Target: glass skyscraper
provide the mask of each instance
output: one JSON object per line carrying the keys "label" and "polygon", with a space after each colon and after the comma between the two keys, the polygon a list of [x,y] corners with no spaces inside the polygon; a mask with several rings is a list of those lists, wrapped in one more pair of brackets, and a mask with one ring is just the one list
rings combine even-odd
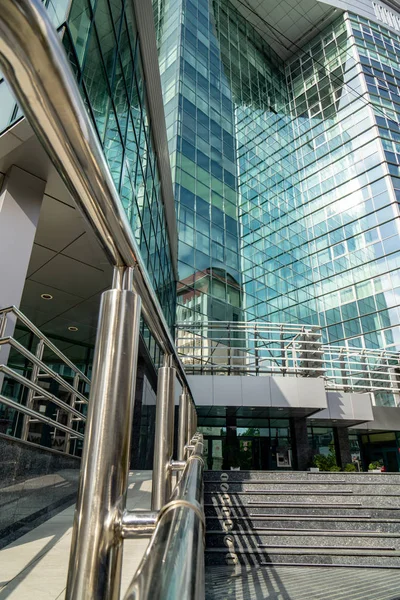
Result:
{"label": "glass skyscraper", "polygon": [[240,254],[240,236],[238,216],[238,188],[237,155],[235,137],[235,108],[233,92],[225,72],[213,12],[206,1],[192,2],[167,1],[154,4],[160,56],[160,69],[163,88],[167,130],[176,197],[179,237],[178,321],[213,319],[232,321],[242,320],[242,296]]}
{"label": "glass skyscraper", "polygon": [[240,13],[240,4],[222,0],[168,0],[154,4],[159,46],[160,65],[178,211],[180,247],[179,252],[178,321],[239,320],[321,325],[324,343],[358,348],[400,350],[399,306],[400,300],[399,255],[400,245],[398,212],[399,184],[400,36],[382,22],[343,11],[305,44],[292,44],[289,57],[282,32],[283,58],[271,47],[269,38]]}

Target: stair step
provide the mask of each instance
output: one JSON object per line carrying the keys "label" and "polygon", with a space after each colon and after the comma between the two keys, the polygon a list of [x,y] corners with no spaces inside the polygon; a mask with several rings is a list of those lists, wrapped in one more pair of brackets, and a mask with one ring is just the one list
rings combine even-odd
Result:
{"label": "stair step", "polygon": [[[284,508],[303,509],[317,511],[324,511],[327,509],[332,509],[336,511],[348,510],[352,509],[372,512],[374,517],[384,516],[388,516],[394,513],[398,513],[400,506],[376,505],[366,504],[362,502],[334,502],[290,501],[276,501],[248,500],[247,502],[238,504],[227,502],[205,502],[203,507],[207,508],[207,514],[210,514],[211,509],[217,510],[227,513],[236,511],[245,512],[256,509],[270,508],[279,510]],[[310,514],[320,514],[316,512]],[[335,516],[334,512],[331,516]]]}
{"label": "stair step", "polygon": [[233,483],[251,483],[266,482],[270,483],[279,482],[288,482],[293,481],[310,484],[314,482],[317,483],[326,483],[331,481],[335,484],[351,483],[352,484],[358,483],[386,485],[400,485],[400,473],[347,473],[321,472],[317,473],[303,472],[281,472],[273,471],[269,472],[255,471],[231,471],[227,472],[209,471],[205,471],[205,486],[209,483],[220,483],[224,482]]}
{"label": "stair step", "polygon": [[282,485],[302,485],[306,483],[308,485],[336,485],[338,484],[349,485],[353,483],[344,479],[334,481],[330,480],[322,481],[306,481],[301,479],[297,480],[284,479],[280,480],[262,479],[256,479],[252,480],[246,479],[242,481],[227,479],[229,480],[207,480],[205,477],[204,483],[205,489],[209,485],[219,485],[223,483],[242,485],[244,484],[249,485],[265,484]]}
{"label": "stair step", "polygon": [[229,506],[205,505],[205,512],[206,516],[217,516],[227,518],[232,518],[243,517],[256,519],[258,515],[264,515],[266,514],[280,518],[287,516],[322,517],[329,519],[329,517],[336,518],[343,516],[361,518],[377,518],[381,520],[392,519],[399,515],[398,511],[387,509],[374,508],[362,506],[348,507],[341,505],[336,505],[336,508],[330,508],[326,506],[317,506],[310,504],[303,506],[283,504],[279,505],[274,504],[269,506],[253,504],[244,506]]}
{"label": "stair step", "polygon": [[206,535],[206,548],[218,548],[232,550],[251,551],[256,548],[305,548],[309,550],[315,550],[319,549],[323,550],[331,548],[335,549],[380,550],[384,551],[391,550],[393,551],[400,550],[400,537],[369,536],[337,535],[320,535],[306,534],[294,536],[285,534],[286,532],[269,533],[261,532],[228,532],[215,532]]}
{"label": "stair step", "polygon": [[[231,496],[250,495],[260,495],[264,494],[269,495],[301,495],[305,496],[326,495],[352,495],[354,491],[350,490],[318,490],[314,491],[296,490],[255,490],[247,491],[249,490],[233,491],[229,490],[229,492],[217,491],[219,492],[211,492],[214,496],[217,494],[221,495],[227,493]],[[210,492],[205,492],[209,494]]]}
{"label": "stair step", "polygon": [[[336,503],[329,503],[317,504],[314,502],[289,502],[291,501],[284,502],[274,501],[270,502],[266,502],[255,500],[250,500],[246,505],[269,506],[286,506],[307,507],[307,508],[311,507],[318,508],[316,507],[325,508],[334,508],[339,505]],[[363,506],[361,502],[352,502],[348,503],[340,503],[340,507],[361,507]]]}
{"label": "stair step", "polygon": [[[383,557],[387,556],[400,558],[400,551],[389,548],[386,548],[382,550],[376,550],[375,548],[365,549],[361,547],[356,549],[352,548],[337,548],[333,547],[329,549],[323,547],[313,548],[303,546],[299,547],[289,546],[285,546],[285,554],[292,555],[327,555],[350,556],[362,556]],[[257,548],[248,549],[236,548],[233,551],[226,548],[207,548],[206,553],[214,553],[225,554],[229,552],[236,554],[255,554],[259,555],[263,554],[262,550]],[[275,553],[282,554],[282,547],[275,547],[268,547],[268,553]]]}
{"label": "stair step", "polygon": [[365,506],[370,506],[374,508],[380,508],[400,510],[400,495],[394,494],[354,494],[344,493],[346,494],[333,493],[313,494],[306,492],[292,494],[288,492],[277,494],[273,492],[250,492],[232,493],[224,492],[204,493],[204,504],[225,504],[241,506],[257,503],[275,503],[284,501],[294,503],[310,503],[316,506],[328,503],[333,503],[339,505],[344,505],[350,502],[356,502]]}
{"label": "stair step", "polygon": [[391,555],[379,555],[374,552],[356,554],[352,551],[345,554],[343,550],[339,553],[327,553],[323,555],[319,552],[312,554],[298,550],[291,553],[285,552],[259,551],[255,553],[245,552],[231,552],[224,550],[207,550],[205,553],[205,565],[221,565],[232,566],[236,564],[240,564],[249,567],[263,567],[279,565],[296,566],[325,566],[327,565],[349,567],[366,568],[381,568],[400,569],[400,560],[396,552]]}
{"label": "stair step", "polygon": [[313,536],[342,537],[345,536],[357,537],[398,538],[400,539],[400,530],[398,533],[362,530],[340,529],[280,529],[264,527],[258,527],[239,530],[231,529],[227,531],[206,529],[206,535],[225,535],[229,533],[229,535],[237,535],[250,534],[256,536],[260,534],[264,536],[266,531],[271,536],[303,536],[306,534]]}
{"label": "stair step", "polygon": [[311,549],[316,551],[323,550],[355,550],[357,551],[362,549],[364,551],[381,551],[385,552],[394,551],[398,550],[394,547],[387,547],[383,546],[379,547],[371,546],[349,546],[345,545],[339,546],[314,546],[311,548],[305,545],[296,545],[274,544],[258,544],[257,547],[261,549],[273,549],[277,548],[282,549],[301,549],[309,551]]}
{"label": "stair step", "polygon": [[[363,514],[362,518],[357,516],[341,515],[329,516],[331,515],[323,516],[315,516],[313,515],[309,516],[301,514],[281,514],[277,515],[275,514],[251,513],[247,514],[249,515],[235,517],[233,518],[240,519],[247,519],[251,518],[256,520],[263,519],[275,519],[275,521],[278,516],[280,519],[299,520],[327,520],[350,519],[354,520],[363,521],[366,519],[371,519],[371,515],[367,514]],[[400,519],[394,519],[393,521],[400,523]],[[212,517],[215,518],[223,518],[221,517]]]}
{"label": "stair step", "polygon": [[400,524],[398,520],[385,520],[379,519],[350,517],[334,518],[305,517],[301,516],[297,517],[288,517],[277,515],[270,517],[258,517],[254,518],[244,517],[207,517],[207,531],[223,532],[238,531],[286,531],[301,532],[305,530],[310,531],[348,531],[355,535],[363,532],[381,534],[392,534],[395,536],[400,536]]}
{"label": "stair step", "polygon": [[272,566],[305,567],[322,567],[343,568],[376,569],[400,569],[400,565],[386,565],[384,564],[380,565],[358,564],[336,563],[306,563],[284,562],[274,562],[275,563],[261,562],[260,561],[259,566],[271,567]]}
{"label": "stair step", "polygon": [[269,485],[256,483],[250,486],[248,483],[242,484],[237,483],[215,484],[205,485],[204,492],[206,496],[227,494],[235,496],[260,494],[261,495],[266,494],[270,495],[274,494],[301,495],[345,495],[349,494],[368,497],[383,496],[381,495],[400,497],[400,486],[385,485],[383,489],[375,484],[350,484],[338,486],[316,484],[314,485],[306,484],[294,486],[287,486],[282,482],[276,485],[269,481]]}
{"label": "stair step", "polygon": [[254,490],[240,489],[232,489],[233,485],[226,489],[206,490],[204,492],[206,498],[228,496],[233,499],[240,499],[246,496],[252,496],[256,495],[261,496],[325,496],[350,496],[368,498],[377,498],[400,497],[400,491],[395,491],[391,488],[382,492],[376,493],[376,486],[372,486],[375,492],[369,491],[364,487],[356,490],[357,485],[352,486],[352,489],[338,489],[320,490],[301,488],[303,489],[268,489],[262,488]]}

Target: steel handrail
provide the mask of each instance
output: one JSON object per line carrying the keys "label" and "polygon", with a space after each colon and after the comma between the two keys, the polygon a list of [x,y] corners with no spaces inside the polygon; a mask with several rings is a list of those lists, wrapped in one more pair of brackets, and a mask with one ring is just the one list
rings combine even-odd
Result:
{"label": "steel handrail", "polygon": [[197,435],[194,440],[195,444],[193,452],[189,457],[180,479],[171,496],[170,500],[161,510],[158,516],[156,527],[145,554],[125,595],[125,600],[174,600],[178,599],[203,600],[205,584],[204,569],[205,521],[203,503],[203,472],[204,468],[202,435]]}
{"label": "steel handrail", "polygon": [[0,66],[28,121],[106,254],[111,264],[122,272],[127,266],[133,269],[133,289],[142,298],[142,313],[149,329],[164,353],[172,356],[182,385],[190,389],[183,366],[178,355],[161,307],[150,280],[131,227],[111,175],[101,146],[94,127],[89,118],[68,59],[57,34],[39,0],[2,0],[0,15]]}
{"label": "steel handrail", "polygon": [[[314,346],[325,354],[334,355],[334,354],[350,356],[378,357],[382,359],[391,359],[400,361],[400,353],[385,349],[360,349],[332,344],[323,344],[318,340],[308,339],[302,340],[296,337],[300,335],[321,335],[322,328],[304,329],[301,324],[286,324],[219,321],[210,321],[204,324],[198,323],[188,323],[178,322],[175,327],[176,331],[176,342],[190,342],[191,338],[209,340],[215,342],[215,338],[207,335],[208,330],[213,333],[220,331],[227,335],[218,335],[217,342],[227,341],[226,347],[234,341],[238,342],[242,338],[231,338],[228,334],[233,332],[248,333],[245,341],[271,343],[277,343],[286,342],[286,349],[294,342],[298,344],[306,344],[308,348]],[[296,335],[291,339],[255,337],[254,333],[261,334],[271,334]],[[255,348],[247,346],[238,347],[234,345],[236,350],[254,352]],[[280,352],[281,348],[270,348],[271,352]],[[186,347],[194,346],[193,344],[187,343]]]}
{"label": "steel handrail", "polygon": [[59,407],[66,412],[70,413],[78,417],[85,422],[87,418],[83,414],[65,402],[58,398],[53,394],[31,381],[19,373],[16,372],[12,369],[4,365],[0,365],[0,371],[9,377],[18,381],[21,385],[39,393],[46,400],[48,400]]}
{"label": "steel handrail", "polygon": [[84,435],[74,430],[69,427],[62,424],[44,415],[26,407],[11,399],[4,396],[0,394],[0,403],[5,405],[30,417],[34,418],[55,428],[63,431],[70,434],[71,438],[74,437],[84,440]]}
{"label": "steel handrail", "polygon": [[75,395],[84,403],[88,404],[88,398],[76,389],[58,374],[54,371],[16,340],[10,336],[5,338],[0,338],[0,347],[3,345],[9,345],[21,354],[30,362],[38,366],[40,370],[44,371],[49,377],[55,381],[66,390]]}
{"label": "steel handrail", "polygon": [[0,315],[14,314],[21,323],[23,323],[38,339],[43,341],[47,347],[67,365],[74,373],[78,374],[80,379],[86,383],[90,384],[90,379],[75,365],[40,331],[18,308],[14,306],[8,307],[0,310]]}

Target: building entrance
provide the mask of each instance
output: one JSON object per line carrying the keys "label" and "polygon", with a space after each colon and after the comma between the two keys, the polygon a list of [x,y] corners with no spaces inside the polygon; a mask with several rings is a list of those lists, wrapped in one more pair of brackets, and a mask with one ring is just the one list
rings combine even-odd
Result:
{"label": "building entrance", "polygon": [[209,470],[239,469],[244,470],[264,470],[287,469],[292,467],[292,460],[290,442],[288,437],[282,439],[268,435],[260,435],[260,433],[270,433],[270,428],[263,428],[263,432],[258,428],[253,431],[249,430],[242,430],[230,427],[227,431],[222,427],[222,435],[208,435],[204,430],[204,451],[206,466]]}
{"label": "building entrance", "polygon": [[371,462],[380,461],[385,467],[388,472],[400,472],[400,453],[399,449],[400,445],[400,435],[396,432],[377,432],[375,433],[363,434],[360,437],[364,467],[366,470]]}
{"label": "building entrance", "polygon": [[399,470],[398,452],[392,448],[382,448],[382,449],[371,452],[372,461],[382,461],[388,472],[398,472]]}

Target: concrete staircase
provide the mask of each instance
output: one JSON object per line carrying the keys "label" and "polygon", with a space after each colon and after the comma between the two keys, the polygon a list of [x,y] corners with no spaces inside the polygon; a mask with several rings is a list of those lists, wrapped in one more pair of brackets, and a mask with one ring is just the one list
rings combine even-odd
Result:
{"label": "concrete staircase", "polygon": [[237,471],[205,471],[204,499],[206,519],[206,565],[279,565],[400,568],[400,474],[383,473],[379,474]]}

